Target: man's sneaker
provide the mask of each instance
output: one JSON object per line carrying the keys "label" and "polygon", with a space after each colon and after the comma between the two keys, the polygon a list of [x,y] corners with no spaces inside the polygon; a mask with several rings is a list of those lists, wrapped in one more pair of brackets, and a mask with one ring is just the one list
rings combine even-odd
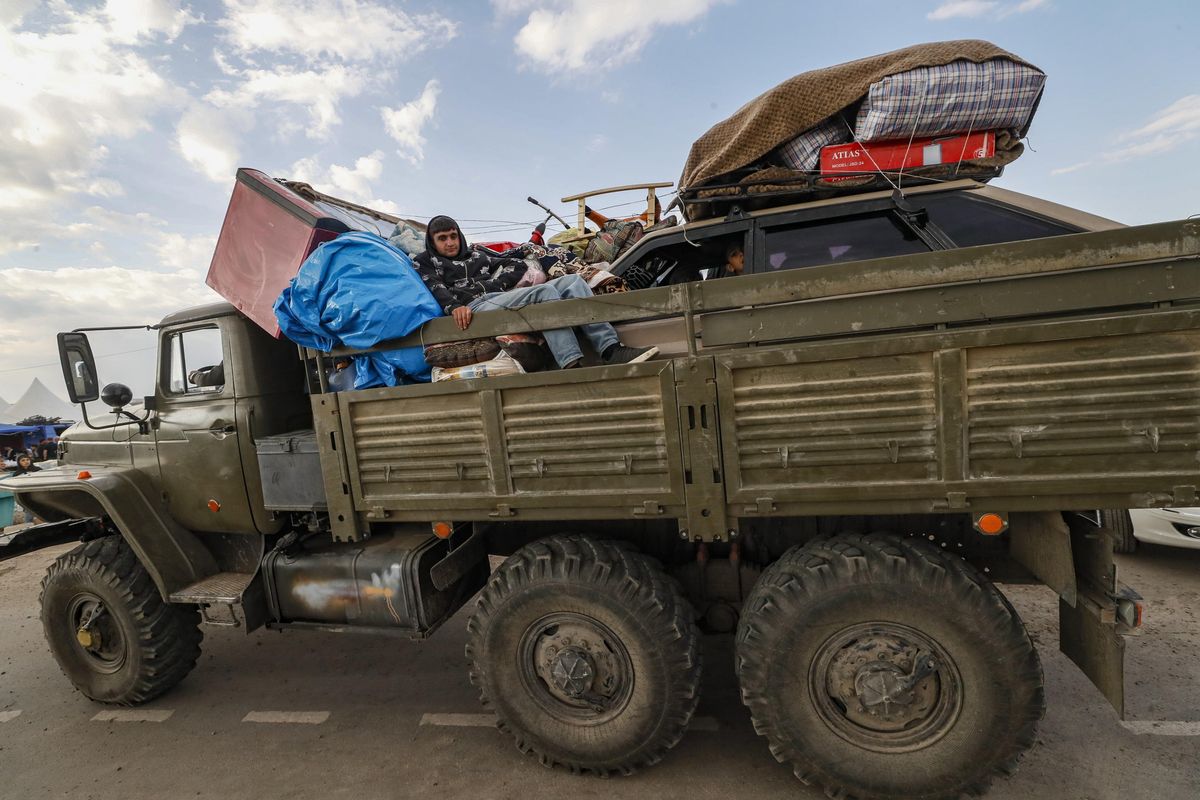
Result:
{"label": "man's sneaker", "polygon": [[607,349],[603,355],[603,359],[606,364],[636,363],[645,361],[651,358],[659,352],[658,347],[654,346],[642,348],[629,347],[621,344],[617,344]]}

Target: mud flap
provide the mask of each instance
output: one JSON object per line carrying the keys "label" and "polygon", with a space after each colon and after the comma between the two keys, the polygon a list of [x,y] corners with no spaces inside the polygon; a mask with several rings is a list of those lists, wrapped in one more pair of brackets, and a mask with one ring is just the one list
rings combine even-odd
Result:
{"label": "mud flap", "polygon": [[1121,632],[1132,630],[1118,620],[1119,597],[1133,594],[1119,586],[1112,551],[1112,539],[1097,526],[1095,521],[1084,515],[1067,513],[1063,517],[1070,531],[1070,548],[1077,588],[1077,596],[1074,603],[1059,599],[1060,650],[1078,666],[1110,703],[1120,716],[1124,718],[1124,687],[1123,670],[1125,647]]}
{"label": "mud flap", "polygon": [[474,532],[461,544],[452,550],[431,568],[430,576],[433,587],[439,591],[444,591],[457,583],[470,572],[478,567],[481,562],[487,559],[483,533]]}
{"label": "mud flap", "polygon": [[1108,700],[1120,717],[1124,719],[1124,698],[1123,665],[1125,646],[1124,638],[1116,632],[1117,624],[1109,618],[1114,613],[1107,608],[1112,605],[1105,599],[1102,603],[1085,593],[1080,593],[1074,609],[1060,598],[1059,608],[1060,650],[1075,663]]}

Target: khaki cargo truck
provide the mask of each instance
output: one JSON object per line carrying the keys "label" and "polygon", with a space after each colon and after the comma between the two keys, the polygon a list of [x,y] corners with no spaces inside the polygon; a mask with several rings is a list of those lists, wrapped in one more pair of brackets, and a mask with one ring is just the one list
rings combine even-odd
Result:
{"label": "khaki cargo truck", "polygon": [[[736,676],[756,729],[800,778],[855,797],[957,797],[1014,768],[1043,713],[1043,670],[1025,627],[995,582],[1043,582],[1059,595],[1061,647],[1120,713],[1123,703],[1123,636],[1140,625],[1140,598],[1120,583],[1098,509],[1196,505],[1200,443],[1200,220],[1130,227],[968,180],[915,188],[899,199],[886,191],[728,215],[648,234],[613,267],[674,263],[655,288],[478,315],[467,334],[443,318],[379,349],[610,320],[629,344],[657,344],[663,352],[650,362],[353,391],[328,391],[329,357],[273,337],[228,303],[181,311],[158,323],[158,386],[139,409],[123,385],[99,387],[86,330],[59,335],[67,388],[75,403],[102,399],[115,410],[104,425],[92,414],[64,435],[59,468],[0,482],[45,523],[11,539],[3,557],[70,540],[81,544],[52,564],[42,584],[42,618],[50,648],[73,686],[99,703],[138,704],[169,690],[196,665],[201,624],[427,636],[469,601],[467,669],[485,704],[522,751],[573,770],[624,773],[656,763],[683,737],[699,698],[701,629],[736,636]],[[730,241],[745,249],[745,274],[708,280]],[[196,387],[187,373],[220,359],[223,382]]]}

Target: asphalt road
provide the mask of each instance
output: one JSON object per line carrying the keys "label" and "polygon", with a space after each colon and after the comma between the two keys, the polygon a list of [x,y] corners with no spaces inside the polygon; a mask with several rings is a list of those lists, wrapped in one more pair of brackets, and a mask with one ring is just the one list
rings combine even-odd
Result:
{"label": "asphalt road", "polygon": [[[463,654],[465,613],[455,618],[425,644],[369,636],[241,631],[207,627],[201,662],[181,686],[132,714],[91,703],[70,687],[46,649],[37,612],[38,583],[47,565],[67,546],[0,563],[0,799],[117,798],[288,798],[566,798],[821,798],[820,790],[804,786],[770,756],[764,740],[755,735],[734,687],[730,638],[708,636],[704,642],[706,677],[696,725],[662,764],[629,778],[592,779],[545,768],[517,751],[509,739],[489,725],[466,678]],[[1150,611],[1144,634],[1129,640],[1127,671],[1130,719],[1124,725],[1083,676],[1057,650],[1055,597],[1043,587],[1006,588],[1041,649],[1049,706],[1037,742],[1014,777],[997,781],[988,799],[1193,800],[1200,792],[1200,552],[1144,546],[1138,554],[1121,559],[1121,578],[1144,594]]]}

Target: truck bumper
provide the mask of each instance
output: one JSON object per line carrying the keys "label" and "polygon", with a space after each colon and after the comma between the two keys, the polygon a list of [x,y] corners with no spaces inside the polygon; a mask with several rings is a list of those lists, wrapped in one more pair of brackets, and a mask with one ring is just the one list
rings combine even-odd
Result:
{"label": "truck bumper", "polygon": [[90,519],[80,519],[46,523],[32,526],[4,535],[0,535],[0,562],[5,561],[32,552],[49,547],[74,541],[79,541],[96,520]]}

